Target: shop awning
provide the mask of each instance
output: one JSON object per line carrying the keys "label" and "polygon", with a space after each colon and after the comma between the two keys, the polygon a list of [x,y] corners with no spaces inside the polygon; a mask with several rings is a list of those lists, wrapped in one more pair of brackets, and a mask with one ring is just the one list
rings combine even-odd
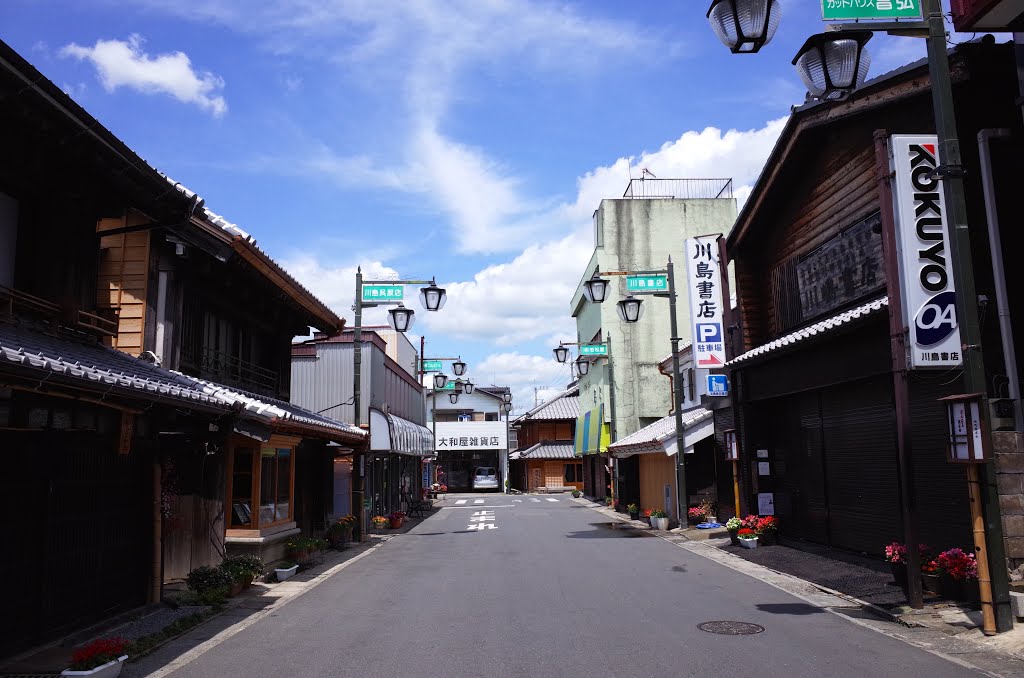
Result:
{"label": "shop awning", "polygon": [[737,356],[725,363],[725,367],[742,368],[758,359],[772,357],[785,350],[803,346],[812,341],[831,336],[845,326],[849,326],[882,312],[888,307],[888,297],[884,296],[785,335]]}
{"label": "shop awning", "polygon": [[[677,453],[677,445],[675,423],[675,415],[669,415],[610,445],[607,450],[614,456],[620,458],[640,454],[660,452],[670,456]],[[684,428],[684,454],[692,453],[695,444],[714,434],[713,411],[703,407],[698,407],[682,412],[682,421]]]}
{"label": "shop awning", "polygon": [[604,412],[603,403],[601,405],[579,415],[576,421],[574,444],[574,450],[576,455],[600,453],[606,451],[610,440],[608,428],[604,423]]}
{"label": "shop awning", "polygon": [[433,437],[430,429],[393,414],[385,413],[375,409],[370,409],[370,449],[374,451],[389,452],[419,456],[434,456]]}

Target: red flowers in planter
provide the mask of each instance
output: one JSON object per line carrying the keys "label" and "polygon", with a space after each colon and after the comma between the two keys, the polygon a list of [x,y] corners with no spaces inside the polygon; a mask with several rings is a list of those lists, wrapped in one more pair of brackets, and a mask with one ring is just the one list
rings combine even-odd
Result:
{"label": "red flowers in planter", "polygon": [[776,531],[778,523],[774,516],[765,516],[758,518],[756,529],[757,534],[763,534]]}
{"label": "red flowers in planter", "polygon": [[974,553],[968,553],[959,548],[953,548],[943,552],[937,557],[935,562],[938,568],[956,581],[975,581],[978,577],[976,560]]}
{"label": "red flowers in planter", "polygon": [[123,655],[128,642],[118,637],[100,638],[75,651],[72,657],[70,669],[78,671],[86,671],[116,660]]}
{"label": "red flowers in planter", "polygon": [[747,527],[743,527],[737,532],[737,537],[741,539],[753,539],[758,536],[755,530]]}

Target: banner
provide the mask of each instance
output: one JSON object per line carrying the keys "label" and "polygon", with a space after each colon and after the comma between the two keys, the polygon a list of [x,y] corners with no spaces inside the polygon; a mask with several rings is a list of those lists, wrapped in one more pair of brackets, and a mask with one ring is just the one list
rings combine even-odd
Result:
{"label": "banner", "polygon": [[609,429],[604,423],[603,403],[592,409],[579,415],[576,422],[574,441],[574,454],[579,455],[600,453],[606,451],[610,441]]}
{"label": "banner", "polygon": [[904,323],[909,329],[907,344],[909,369],[948,369],[961,366],[961,342],[955,304],[956,296],[948,248],[949,232],[941,181],[933,172],[939,164],[936,135],[894,135],[889,138],[890,168],[894,174],[893,199]]}

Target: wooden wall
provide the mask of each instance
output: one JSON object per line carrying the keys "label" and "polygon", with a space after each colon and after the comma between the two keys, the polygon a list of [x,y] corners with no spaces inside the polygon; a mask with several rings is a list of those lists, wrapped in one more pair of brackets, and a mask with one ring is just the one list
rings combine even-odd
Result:
{"label": "wooden wall", "polygon": [[552,421],[540,421],[528,422],[523,425],[519,433],[519,448],[526,448],[541,442],[557,441],[572,442],[574,435],[575,421],[550,420]]}
{"label": "wooden wall", "polygon": [[[527,491],[535,491],[540,487],[572,487],[583,490],[583,482],[565,482],[565,464],[572,463],[582,466],[582,461],[564,460],[537,460],[533,461],[527,460],[526,465],[526,473]],[[541,484],[536,483],[535,476],[538,469],[540,473]]]}
{"label": "wooden wall", "polygon": [[117,309],[118,335],[110,340],[112,347],[136,356],[144,350],[144,340],[150,256],[150,231],[146,230],[112,235],[102,235],[104,231],[145,224],[148,220],[137,213],[129,212],[122,217],[101,219],[97,224],[97,232],[101,234],[100,245],[101,252],[97,284],[97,309]]}
{"label": "wooden wall", "polygon": [[655,508],[664,508],[664,486],[669,485],[673,487],[671,500],[670,515],[673,519],[678,520],[676,508],[675,485],[675,457],[658,452],[639,455],[639,461],[640,509]]}

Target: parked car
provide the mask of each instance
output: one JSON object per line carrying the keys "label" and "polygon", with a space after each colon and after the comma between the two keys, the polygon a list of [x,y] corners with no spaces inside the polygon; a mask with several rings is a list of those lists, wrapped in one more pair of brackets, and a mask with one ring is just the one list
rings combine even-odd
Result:
{"label": "parked car", "polygon": [[498,479],[495,467],[476,467],[472,482],[472,487],[474,490],[487,489],[498,489]]}

